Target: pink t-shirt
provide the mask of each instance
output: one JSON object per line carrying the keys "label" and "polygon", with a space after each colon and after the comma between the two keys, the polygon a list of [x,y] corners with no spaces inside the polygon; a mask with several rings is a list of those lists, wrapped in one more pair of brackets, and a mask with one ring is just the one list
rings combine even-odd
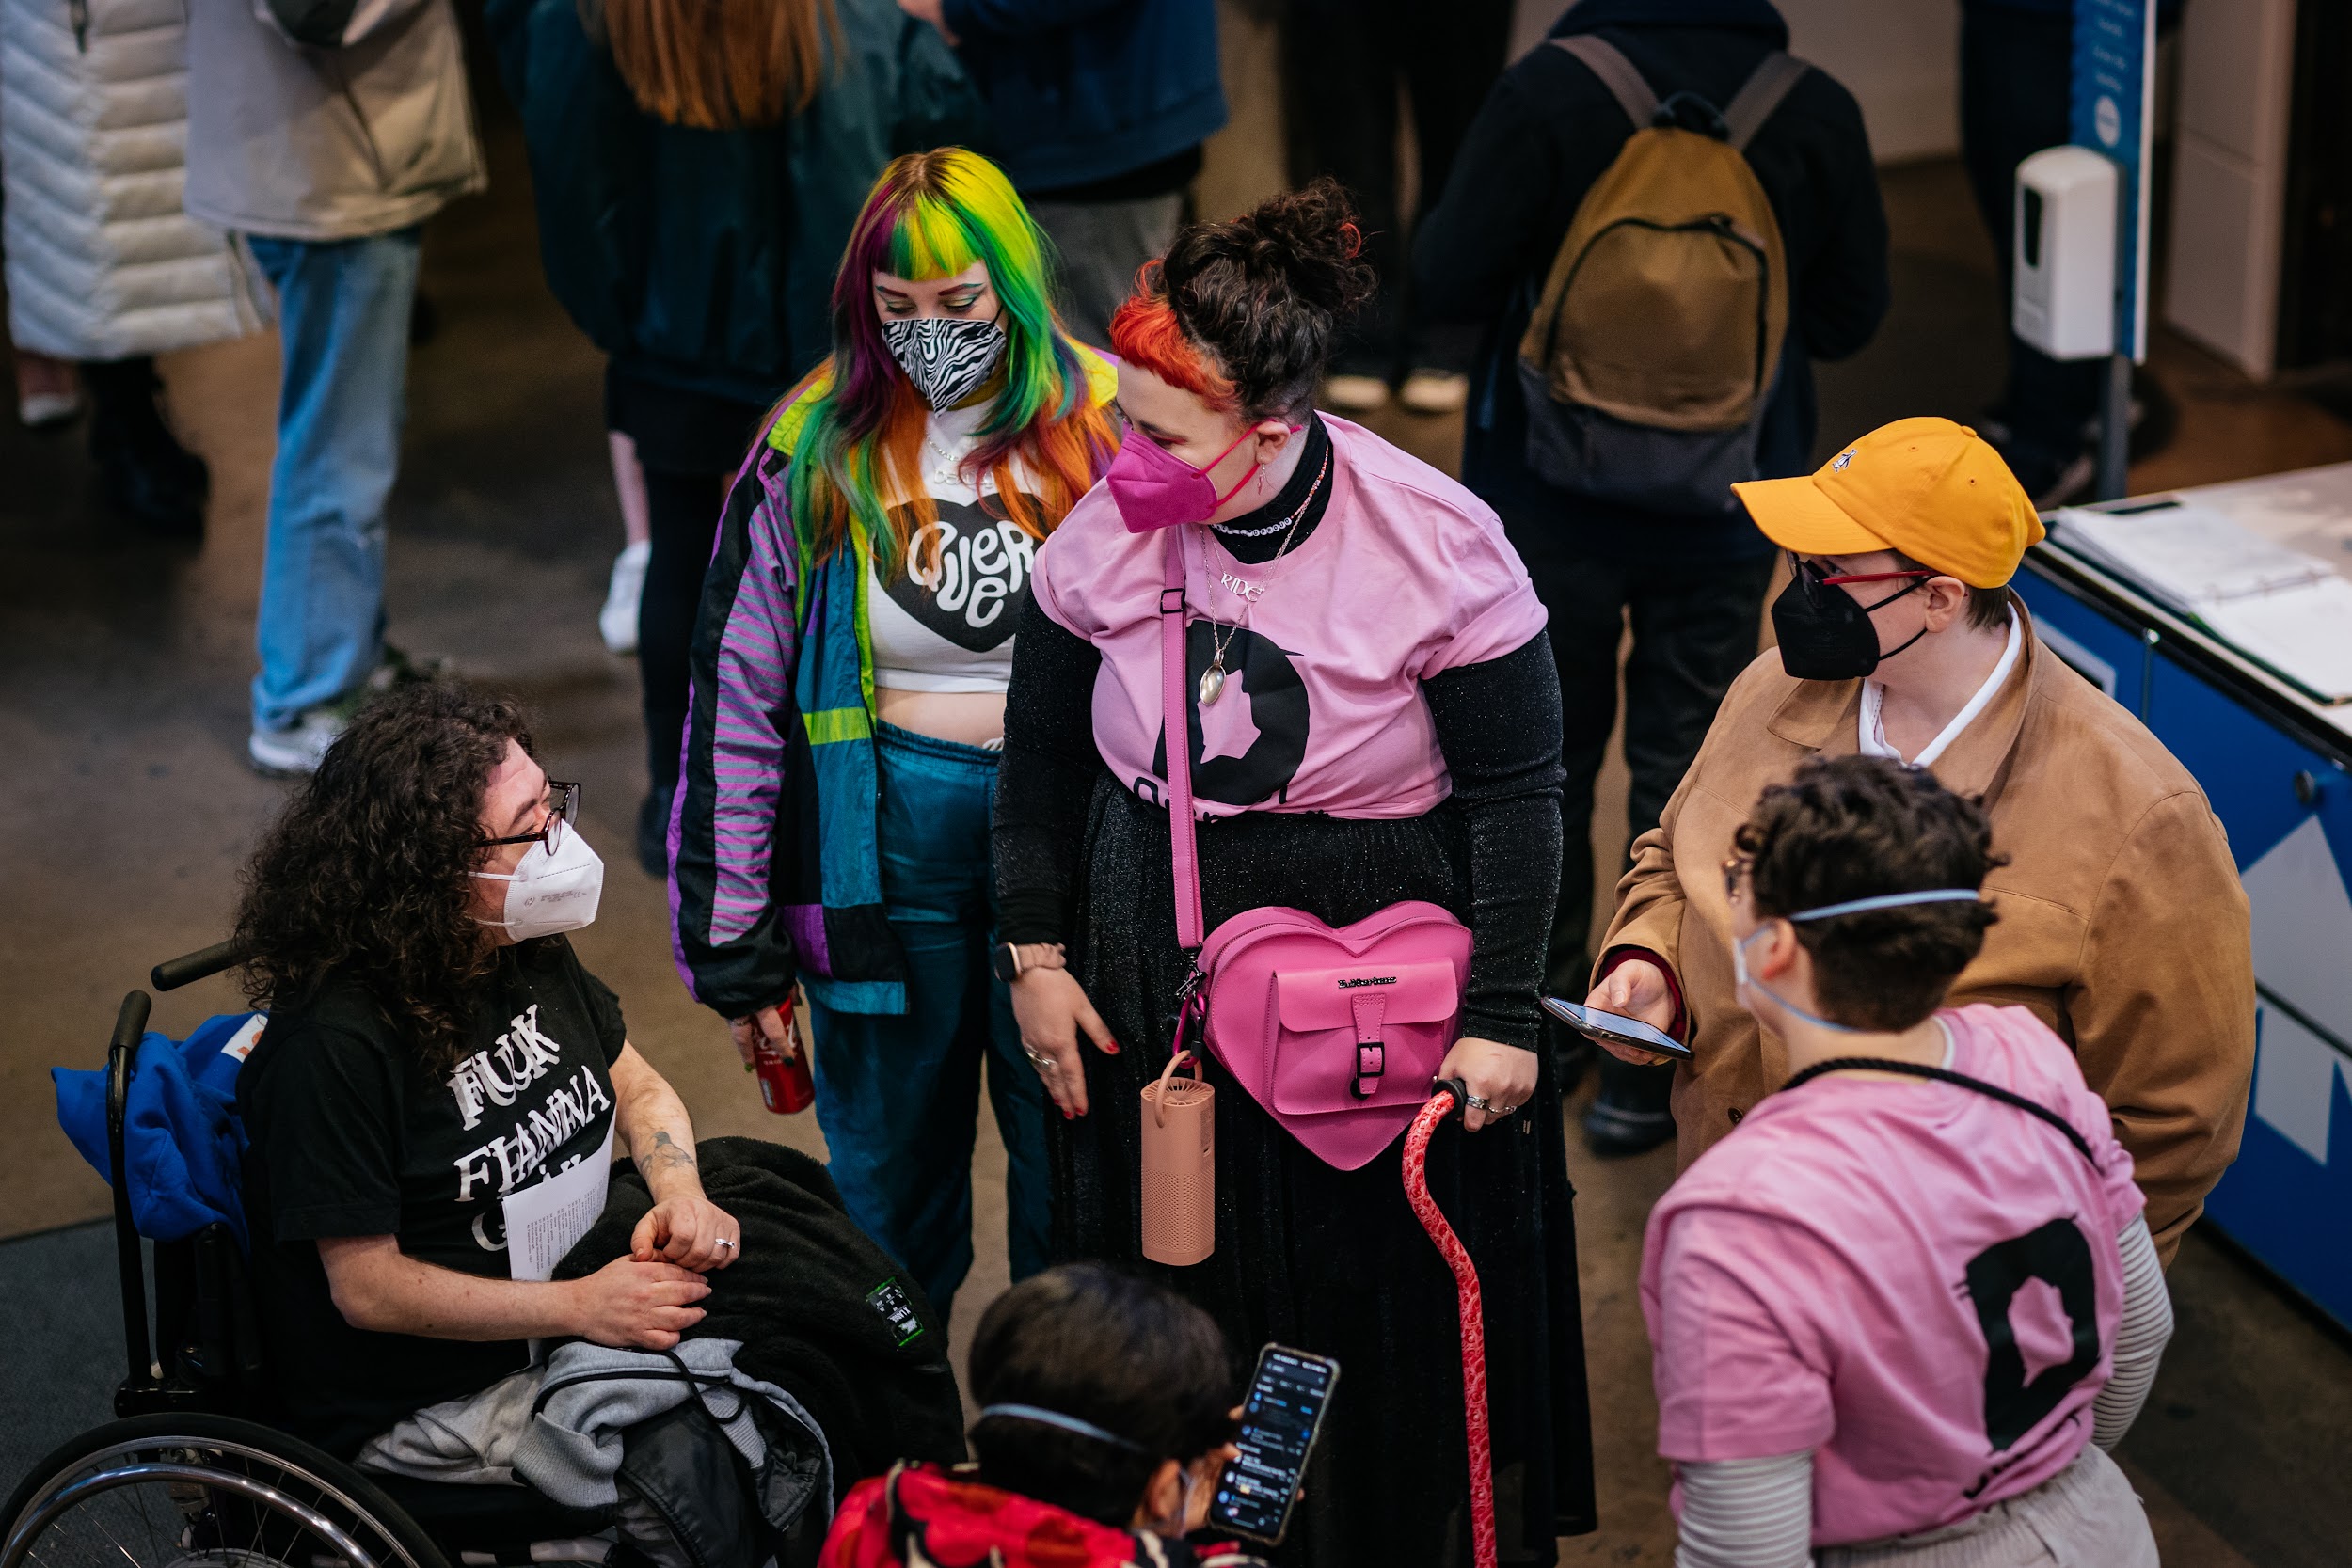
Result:
{"label": "pink t-shirt", "polygon": [[1677,1180],[1652,1212],[1645,1238],[1640,1297],[1653,1343],[1661,1455],[1686,1461],[1759,1458],[1814,1449],[1813,1544],[1823,1546],[1940,1528],[2042,1483],[2073,1461],[2090,1435],[2091,1401],[2107,1379],[2122,1298],[2118,1234],[2142,1209],[2130,1163],[2066,1045],[2025,1008],[1979,1005],[1939,1014],[1953,1039],[1952,1069],[2056,1109],[2088,1139],[2097,1169],[2058,1130],[2026,1112],[1958,1085],[1831,1074],[1766,1100]]}
{"label": "pink t-shirt", "polygon": [[[1514,651],[1544,629],[1546,613],[1493,512],[1457,483],[1359,427],[1323,415],[1332,445],[1331,499],[1312,533],[1275,562],[1241,564],[1204,528],[1185,527],[1188,679],[1197,815],[1206,818],[1251,809],[1393,819],[1420,815],[1446,799],[1451,785],[1419,680]],[[1070,513],[1038,555],[1031,581],[1037,602],[1056,623],[1091,642],[1104,657],[1092,702],[1095,741],[1113,776],[1146,800],[1164,801],[1160,615],[1165,534],[1130,534],[1105,488],[1098,483]],[[1199,682],[1221,643],[1228,679],[1216,703],[1200,704]]]}

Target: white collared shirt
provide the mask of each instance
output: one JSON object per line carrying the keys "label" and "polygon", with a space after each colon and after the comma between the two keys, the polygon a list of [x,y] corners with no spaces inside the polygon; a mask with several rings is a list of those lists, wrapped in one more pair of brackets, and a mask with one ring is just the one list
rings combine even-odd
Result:
{"label": "white collared shirt", "polygon": [[1865,679],[1860,702],[1858,744],[1861,754],[1910,762],[1922,768],[1933,764],[1992,701],[2017,664],[2022,646],[2022,625],[2012,605],[2005,651],[1989,676],[1968,702],[1915,758],[1905,759],[1885,738],[1880,718],[1884,688],[1879,681]]}

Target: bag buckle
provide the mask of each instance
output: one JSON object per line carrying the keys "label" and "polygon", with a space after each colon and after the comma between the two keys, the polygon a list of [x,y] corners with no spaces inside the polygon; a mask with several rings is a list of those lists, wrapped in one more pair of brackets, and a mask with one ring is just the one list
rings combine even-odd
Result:
{"label": "bag buckle", "polygon": [[1186,608],[1185,592],[1182,587],[1172,588],[1164,588],[1160,591],[1159,612],[1164,615],[1184,613]]}
{"label": "bag buckle", "polygon": [[1376,1093],[1385,1069],[1385,1045],[1382,1028],[1386,1010],[1386,999],[1372,995],[1358,995],[1350,1000],[1357,1038],[1356,1072],[1350,1083],[1351,1095],[1358,1100],[1368,1100]]}

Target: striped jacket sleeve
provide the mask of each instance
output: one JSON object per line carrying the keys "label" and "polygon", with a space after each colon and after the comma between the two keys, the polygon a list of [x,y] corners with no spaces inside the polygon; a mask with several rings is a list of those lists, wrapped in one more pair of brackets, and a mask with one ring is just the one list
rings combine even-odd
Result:
{"label": "striped jacket sleeve", "polygon": [[756,446],[728,495],[691,642],[690,695],[678,788],[670,824],[671,907],[675,958],[690,992],[723,1016],[739,1017],[788,998],[798,968],[787,908],[803,878],[815,879],[814,812],[804,769],[807,741],[794,695],[799,637],[796,615],[797,567],[783,484],[788,459],[763,441]]}

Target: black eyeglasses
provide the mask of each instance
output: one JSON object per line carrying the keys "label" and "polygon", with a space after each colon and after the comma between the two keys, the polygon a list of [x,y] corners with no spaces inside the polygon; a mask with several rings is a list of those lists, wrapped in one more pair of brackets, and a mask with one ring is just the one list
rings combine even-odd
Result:
{"label": "black eyeglasses", "polygon": [[548,779],[545,803],[548,816],[541,829],[529,833],[485,838],[483,842],[485,847],[538,843],[551,855],[561,844],[565,827],[576,822],[583,787],[579,783]]}

